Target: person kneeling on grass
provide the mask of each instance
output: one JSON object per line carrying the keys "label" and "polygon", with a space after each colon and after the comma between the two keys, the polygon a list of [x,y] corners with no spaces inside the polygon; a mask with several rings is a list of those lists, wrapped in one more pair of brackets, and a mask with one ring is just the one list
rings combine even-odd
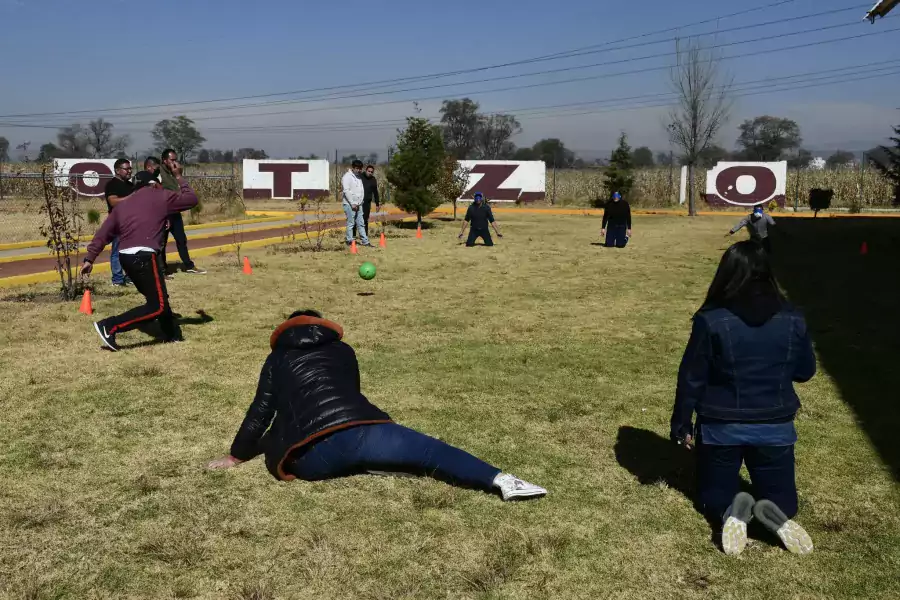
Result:
{"label": "person kneeling on grass", "polygon": [[119,202],[101,226],[88,246],[81,273],[89,274],[98,255],[113,238],[119,237],[119,253],[121,264],[126,274],[146,300],[145,304],[118,315],[94,323],[94,327],[104,344],[113,352],[119,349],[116,340],[117,334],[137,328],[154,320],[159,320],[165,341],[180,341],[181,335],[170,307],[160,251],[164,229],[169,214],[189,209],[197,205],[198,197],[181,175],[181,166],[174,161],[174,168],[180,188],[177,192],[151,186],[142,187]]}
{"label": "person kneeling on grass", "polygon": [[270,340],[271,352],[263,366],[255,397],[232,443],[230,455],[209,463],[209,469],[230,468],[264,453],[267,469],[279,480],[299,479],[313,481],[372,472],[426,475],[460,486],[499,492],[505,501],[546,495],[546,490],[510,475],[455,447],[395,423],[361,393],[358,364],[353,348],[342,341],[343,331],[339,325],[324,319],[314,310],[297,311],[273,332]]}
{"label": "person kneeling on grass", "polygon": [[[780,291],[763,246],[749,240],[734,244],[724,253],[703,305],[693,317],[693,329],[679,369],[675,403],[671,420],[671,438],[680,444],[697,450],[699,504],[712,522],[722,521],[722,547],[726,554],[739,554],[747,544],[747,524],[753,516],[776,535],[792,553],[805,554],[813,550],[812,540],[805,530],[791,519],[799,510],[795,476],[794,446],[797,436],[793,421],[801,404],[792,383],[809,381],[816,373],[816,360],[804,317],[788,303]],[[739,491],[741,462],[747,465],[755,496]],[[696,427],[690,422],[697,412]]]}
{"label": "person kneeling on grass", "polygon": [[472,203],[467,210],[460,234],[458,235],[458,239],[462,239],[467,225],[471,225],[470,233],[465,245],[468,247],[473,247],[477,239],[481,237],[485,246],[493,246],[493,242],[490,234],[489,224],[493,227],[499,239],[503,237],[499,230],[496,223],[490,207],[484,200],[482,192],[475,192]]}
{"label": "person kneeling on grass", "polygon": [[605,238],[605,247],[625,248],[632,233],[632,223],[630,207],[627,201],[623,200],[619,192],[614,192],[611,200],[605,204],[600,235]]}

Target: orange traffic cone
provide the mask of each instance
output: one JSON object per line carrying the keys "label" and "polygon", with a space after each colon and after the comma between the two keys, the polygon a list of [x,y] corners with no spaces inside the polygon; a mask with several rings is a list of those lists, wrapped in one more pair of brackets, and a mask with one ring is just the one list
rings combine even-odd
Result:
{"label": "orange traffic cone", "polygon": [[93,313],[91,297],[91,290],[85,290],[81,304],[79,310],[80,313],[88,315],[92,315]]}
{"label": "orange traffic cone", "polygon": [[421,239],[422,238],[422,234],[421,225],[418,225],[417,228],[416,237],[417,239]]}
{"label": "orange traffic cone", "polygon": [[379,245],[382,249],[386,247],[386,238],[384,233],[383,231],[380,235]]}
{"label": "orange traffic cone", "polygon": [[245,256],[243,259],[243,274],[250,275],[253,273],[248,257]]}
{"label": "orange traffic cone", "polygon": [[860,254],[863,255],[867,255],[868,253],[868,247],[867,242],[864,241],[861,246],[860,249]]}
{"label": "orange traffic cone", "polygon": [[351,254],[358,254],[356,239],[352,240],[350,250]]}

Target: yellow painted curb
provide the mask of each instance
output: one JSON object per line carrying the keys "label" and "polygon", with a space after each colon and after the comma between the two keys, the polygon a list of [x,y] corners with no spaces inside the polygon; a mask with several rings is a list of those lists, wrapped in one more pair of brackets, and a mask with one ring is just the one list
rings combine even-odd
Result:
{"label": "yellow painted curb", "polygon": [[[8,288],[27,285],[52,282],[58,280],[58,272],[54,270],[32,274],[0,278],[0,288]],[[191,252],[192,256],[202,257],[211,256],[224,252],[237,252],[238,244],[227,244],[223,245],[201,248]],[[258,240],[253,240],[240,244],[240,249],[254,249],[285,242],[285,237],[274,237]],[[110,266],[108,262],[95,264],[92,273],[105,273],[110,271]],[[334,231],[344,231],[345,227],[338,227],[325,229],[319,232],[312,232],[310,237],[316,237]],[[167,260],[178,260],[180,255],[176,252],[166,254]],[[399,220],[394,222],[408,222],[414,220],[414,217]]]}
{"label": "yellow painted curb", "polygon": [[[185,225],[186,231],[215,227],[221,227],[232,226],[236,224],[246,225],[278,221],[284,218],[280,216],[268,216],[264,217],[240,220],[213,222],[203,224]],[[9,250],[13,250],[36,247],[42,247],[46,246],[46,240],[32,240],[20,242],[0,244],[0,251]],[[80,236],[79,242],[90,242],[93,236]],[[270,210],[259,213],[267,215],[272,214]]]}
{"label": "yellow painted curb", "polygon": [[[0,257],[0,264],[4,263],[15,262],[22,260],[27,260],[47,258],[53,255],[46,251],[45,253],[20,255],[8,257]],[[270,230],[291,228],[291,224],[281,224],[277,225],[272,225],[242,229],[240,233],[251,233]],[[225,232],[204,234],[190,236],[188,240],[200,240],[220,237],[233,236],[234,233]],[[241,224],[248,223],[262,223],[274,221],[283,221],[282,217],[268,220],[260,220],[240,221]],[[212,226],[219,227],[233,226],[234,223],[223,222],[220,224],[208,224],[202,227],[208,228]],[[294,223],[298,228],[297,236],[302,233],[301,222]],[[321,221],[314,221],[308,222],[312,225],[319,223],[337,219],[328,219]],[[79,241],[86,242],[90,242],[91,238],[87,238]],[[32,246],[21,246],[21,248],[27,248]],[[196,252],[191,249],[192,256]],[[0,246],[0,251],[6,249]],[[46,245],[45,241],[42,245]],[[31,244],[27,242],[25,244]]]}
{"label": "yellow painted curb", "polygon": [[[492,211],[499,213],[511,213],[541,215],[602,216],[603,210],[594,208],[572,209],[549,208],[545,209],[513,208],[498,207],[492,204]],[[894,213],[860,213],[856,214],[842,213],[820,213],[818,218],[865,218],[869,217],[884,218],[900,218],[900,212]],[[686,211],[663,209],[632,209],[632,214],[644,216],[689,216]],[[735,218],[739,218],[747,213],[736,211],[698,211],[697,216],[721,216]],[[775,218],[815,218],[812,213],[779,212],[769,212]],[[452,207],[442,207],[435,209],[434,213],[452,214]]]}

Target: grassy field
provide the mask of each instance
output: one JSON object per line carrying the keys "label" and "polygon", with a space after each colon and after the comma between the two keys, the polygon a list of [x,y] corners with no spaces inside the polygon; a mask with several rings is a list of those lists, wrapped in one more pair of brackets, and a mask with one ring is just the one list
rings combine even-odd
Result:
{"label": "grassy field", "polygon": [[[775,251],[821,239],[813,252],[794,251],[780,269],[794,280],[827,275],[834,283],[791,286],[815,319],[810,324],[823,370],[800,390],[798,470],[802,523],[814,538],[815,552],[799,559],[758,535],[740,558],[725,557],[713,544],[707,522],[691,507],[691,457],[666,440],[677,367],[696,310],[728,241],[721,236],[732,222],[721,218],[637,217],[633,241],[623,252],[597,247],[598,218],[502,215],[505,236],[495,248],[466,249],[456,244],[457,223],[435,220],[418,241],[410,229],[389,227],[388,248],[350,256],[332,239],[333,252],[304,253],[290,247],[251,253],[254,275],[243,276],[233,255],[206,260],[207,277],[177,276],[170,286],[173,308],[187,317],[202,308],[213,321],[184,324],[186,344],[149,346],[143,333],[121,335],[120,343],[141,345],[119,354],[105,352],[77,305],[52,302],[52,287],[3,291],[0,301],[0,429],[0,598],[370,598],[712,598],[718,599],[897,598],[900,593],[900,493],[896,457],[896,371],[897,225],[869,239],[871,267],[858,266],[858,238],[866,232],[792,233]],[[516,504],[430,480],[366,476],[319,483],[277,483],[258,460],[225,472],[205,472],[205,462],[226,452],[254,392],[270,333],[292,310],[314,306],[342,325],[361,362],[363,391],[399,422],[450,442],[551,491],[546,499]],[[133,306],[140,296],[98,284],[94,307],[101,318]],[[865,309],[828,315],[822,294],[841,284],[853,291],[839,302],[866,299]],[[378,278],[364,283],[355,273],[363,258],[377,262]],[[890,267],[867,287],[852,279],[877,267]]]}

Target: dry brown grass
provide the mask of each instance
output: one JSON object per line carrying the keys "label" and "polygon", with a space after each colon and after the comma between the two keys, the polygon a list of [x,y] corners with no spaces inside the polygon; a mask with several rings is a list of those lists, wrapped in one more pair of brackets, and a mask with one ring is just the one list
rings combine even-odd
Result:
{"label": "dry brown grass", "polygon": [[[710,530],[679,488],[690,483],[662,467],[677,450],[665,441],[677,367],[695,310],[725,245],[721,218],[637,217],[631,245],[621,253],[591,246],[600,225],[596,218],[502,215],[506,236],[495,248],[464,249],[455,242],[459,223],[435,222],[418,241],[411,229],[391,228],[387,251],[300,253],[249,252],[255,274],[243,276],[230,256],[205,262],[209,276],[177,276],[170,287],[174,309],[186,315],[202,307],[215,321],[185,326],[186,344],[154,345],[112,354],[101,350],[89,322],[74,305],[35,301],[50,287],[37,287],[27,304],[15,289],[0,295],[0,523],[0,596],[15,598],[679,598],[753,599],[792,598],[896,598],[900,543],[897,484],[883,467],[828,372],[802,387],[798,476],[802,506],[799,518],[814,538],[817,551],[802,560],[765,541],[754,540],[740,559],[726,557],[710,542]],[[253,394],[271,330],[293,309],[315,306],[343,325],[360,359],[364,392],[400,422],[443,439],[551,490],[544,500],[515,504],[427,479],[364,476],[319,483],[276,483],[258,460],[226,472],[204,472],[204,462],[225,452]],[[98,316],[113,314],[137,303],[134,292],[117,293],[101,283],[94,298]],[[626,450],[642,459],[629,467],[616,458],[624,428],[640,429],[653,444]],[[355,271],[364,259],[374,259],[380,272],[372,283],[360,280]],[[645,483],[632,469],[661,472]],[[120,338],[125,345],[147,339],[136,332]]]}

